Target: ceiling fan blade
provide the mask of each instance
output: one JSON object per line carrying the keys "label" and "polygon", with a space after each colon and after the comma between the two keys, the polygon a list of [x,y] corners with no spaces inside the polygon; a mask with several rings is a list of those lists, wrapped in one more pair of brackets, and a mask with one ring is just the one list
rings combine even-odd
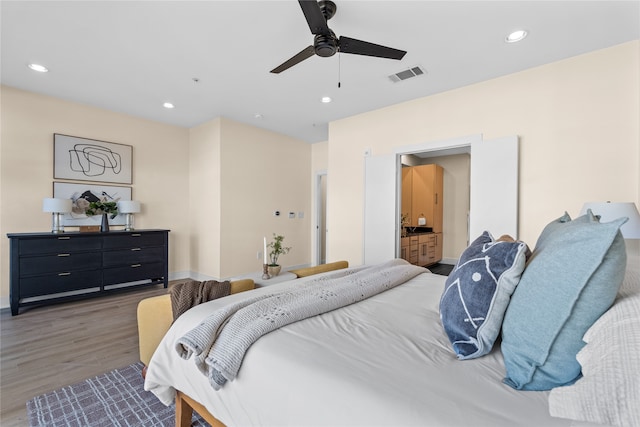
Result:
{"label": "ceiling fan blade", "polygon": [[403,58],[407,51],[404,51],[376,44],[355,39],[347,37],[341,36],[339,40],[339,51],[343,53],[355,54],[399,60]]}
{"label": "ceiling fan blade", "polygon": [[277,74],[280,73],[310,57],[315,54],[314,46],[310,45],[291,58],[269,72]]}
{"label": "ceiling fan blade", "polygon": [[312,34],[316,35],[319,34],[331,34],[325,17],[320,8],[319,3],[315,0],[298,0],[301,7]]}

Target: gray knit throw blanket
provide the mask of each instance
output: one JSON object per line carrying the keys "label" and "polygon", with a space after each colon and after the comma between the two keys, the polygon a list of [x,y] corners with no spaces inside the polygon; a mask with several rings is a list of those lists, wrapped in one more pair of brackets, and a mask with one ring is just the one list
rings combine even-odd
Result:
{"label": "gray knit throw blanket", "polygon": [[188,359],[192,356],[200,371],[207,376],[211,385],[215,390],[219,390],[226,382],[234,379],[239,370],[246,351],[260,337],[285,325],[355,303],[399,285],[426,271],[423,267],[413,266],[400,258],[371,267],[361,267],[342,270],[310,280],[299,286],[278,293],[259,296],[222,307],[206,318],[196,327],[176,341],[175,347],[181,358]]}

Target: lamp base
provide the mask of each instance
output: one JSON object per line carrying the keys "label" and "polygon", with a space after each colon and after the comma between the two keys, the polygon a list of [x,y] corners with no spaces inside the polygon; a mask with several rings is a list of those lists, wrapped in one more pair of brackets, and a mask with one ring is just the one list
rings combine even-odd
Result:
{"label": "lamp base", "polygon": [[124,231],[132,231],[134,230],[133,223],[133,215],[130,213],[126,213],[125,216],[125,224]]}
{"label": "lamp base", "polygon": [[58,234],[59,233],[64,233],[64,226],[62,225],[61,218],[61,214],[59,213],[54,213],[56,212],[52,213],[52,233]]}

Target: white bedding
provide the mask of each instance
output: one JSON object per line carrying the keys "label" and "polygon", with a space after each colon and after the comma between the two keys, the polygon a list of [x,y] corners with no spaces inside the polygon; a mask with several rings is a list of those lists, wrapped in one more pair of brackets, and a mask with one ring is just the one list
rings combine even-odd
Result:
{"label": "white bedding", "polygon": [[479,359],[458,361],[439,321],[438,305],[446,277],[424,273],[404,284],[356,304],[286,326],[263,337],[249,349],[236,379],[217,391],[213,390],[205,376],[197,370],[193,360],[181,360],[174,348],[174,342],[198,323],[214,309],[226,303],[295,286],[304,279],[289,281],[205,303],[190,310],[178,319],[164,338],[148,367],[145,386],[166,404],[172,404],[177,388],[200,402],[217,418],[228,426],[369,426],[376,425],[399,426],[572,426],[571,420],[550,417],[548,409],[548,392],[517,391],[501,383],[505,373],[499,348]]}

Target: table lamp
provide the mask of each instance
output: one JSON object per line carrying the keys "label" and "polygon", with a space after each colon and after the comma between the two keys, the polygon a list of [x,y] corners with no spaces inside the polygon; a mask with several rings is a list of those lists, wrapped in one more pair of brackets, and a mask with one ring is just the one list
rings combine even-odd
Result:
{"label": "table lamp", "polygon": [[43,212],[52,212],[52,233],[64,233],[64,227],[61,220],[61,214],[68,213],[72,211],[72,199],[52,198],[44,198],[43,201]]}
{"label": "table lamp", "polygon": [[141,207],[140,202],[129,200],[124,201],[118,201],[118,209],[119,213],[125,214],[125,231],[130,231],[134,230],[133,223],[133,216],[132,214],[140,212]]}
{"label": "table lamp", "polygon": [[640,214],[637,208],[633,202],[586,202],[582,208],[580,215],[586,214],[587,209],[591,209],[593,214],[600,216],[600,222],[609,222],[622,217],[627,217],[630,219],[619,229],[625,239],[640,239]]}

